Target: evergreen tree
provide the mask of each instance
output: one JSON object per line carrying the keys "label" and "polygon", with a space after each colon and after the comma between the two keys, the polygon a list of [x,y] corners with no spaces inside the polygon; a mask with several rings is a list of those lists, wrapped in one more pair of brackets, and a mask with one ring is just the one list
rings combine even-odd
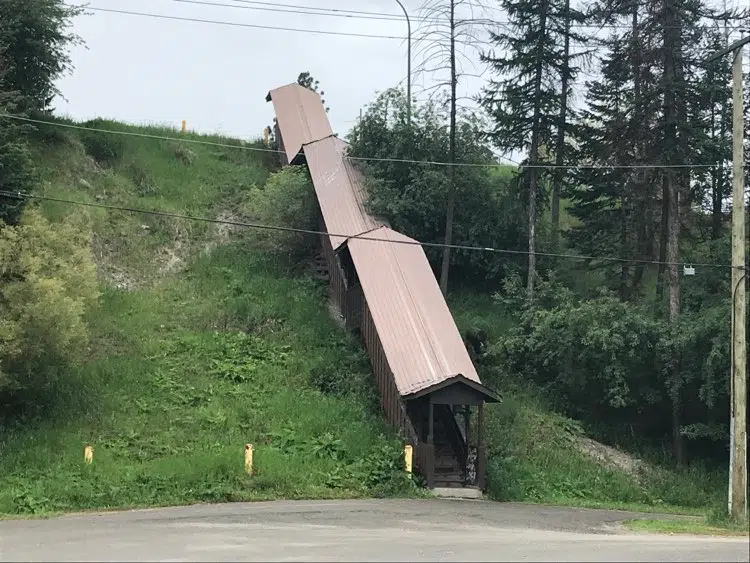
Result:
{"label": "evergreen tree", "polygon": [[[649,23],[642,7],[634,3],[629,5],[601,5],[593,12],[602,25],[618,23],[623,26],[600,43],[605,53],[601,60],[601,78],[588,82],[587,105],[575,130],[579,148],[578,157],[582,164],[598,167],[581,169],[573,176],[578,187],[571,195],[573,215],[580,220],[581,226],[571,233],[572,240],[579,249],[587,254],[610,255],[646,260],[653,258],[655,192],[662,186],[658,170],[638,168],[659,158],[658,120],[660,113],[659,80],[659,44],[647,27]],[[629,263],[613,264],[609,262],[597,266],[609,268],[609,286],[618,288],[623,299],[637,294],[643,275],[643,266],[636,266],[634,273]]]}
{"label": "evergreen tree", "polygon": [[[697,169],[694,172],[695,181],[692,187],[691,200],[695,200],[710,213],[710,236],[714,239],[721,238],[724,221],[723,208],[726,201],[731,194],[731,174],[729,173],[732,154],[731,123],[732,118],[731,101],[731,57],[727,56],[709,63],[697,78],[691,102],[691,116],[695,121],[693,140],[693,148],[698,162],[716,164],[716,167]],[[725,20],[724,24],[717,22],[712,26],[708,26],[700,44],[700,52],[707,53],[719,51],[728,45],[728,25]]]}
{"label": "evergreen tree", "polygon": [[59,92],[54,82],[71,68],[71,61],[68,51],[69,45],[80,43],[80,38],[69,32],[72,19],[83,12],[83,8],[66,5],[62,0],[3,0],[0,4],[0,42],[7,65],[5,69],[5,83],[7,90],[21,94],[22,98],[21,109],[41,111],[48,110],[53,99]]}
{"label": "evergreen tree", "polygon": [[[571,23],[583,21],[584,17],[580,11],[572,9],[566,0],[501,0],[500,4],[510,21],[509,26],[500,31],[491,31],[492,50],[482,54],[483,61],[487,63],[497,78],[492,80],[482,93],[481,102],[494,122],[488,138],[501,150],[528,150],[528,169],[523,178],[528,186],[528,244],[529,254],[527,287],[529,298],[533,297],[536,273],[537,223],[537,200],[543,175],[539,167],[547,161],[542,155],[541,148],[556,145],[561,149],[561,143],[554,143],[553,132],[561,126],[560,119],[566,119],[567,91],[577,70],[571,63],[569,48],[571,38],[581,41],[585,38],[571,33]],[[562,96],[557,86],[563,78],[566,96]]]}
{"label": "evergreen tree", "polygon": [[319,94],[320,96],[326,112],[328,112],[330,108],[325,105],[326,103],[324,98],[325,92],[320,89],[319,81],[313,78],[313,77],[309,71],[306,71],[299,74],[297,80],[297,84],[302,86]]}
{"label": "evergreen tree", "polygon": [[[602,24],[631,22],[630,28],[606,40],[607,54],[602,62],[602,79],[589,84],[588,107],[578,131],[582,157],[611,168],[585,171],[577,175],[580,188],[574,196],[575,212],[583,224],[574,241],[594,252],[609,252],[639,260],[658,259],[657,297],[661,299],[666,281],[670,329],[678,335],[681,310],[680,272],[678,268],[680,239],[684,231],[690,235],[694,204],[700,202],[708,181],[713,199],[721,200],[727,188],[718,168],[689,168],[691,163],[717,162],[726,157],[725,125],[726,69],[716,65],[702,71],[707,50],[721,41],[709,32],[711,21],[728,15],[715,13],[700,0],[651,0],[644,2],[604,0],[594,10]],[[683,395],[688,371],[681,364],[681,354],[676,341],[663,373],[665,387],[672,404],[672,434],[676,460],[684,460],[682,424]],[[628,263],[619,267],[619,286],[623,297],[630,297],[639,289],[643,267],[636,267],[632,278]],[[658,250],[650,246],[654,238],[659,241]]]}

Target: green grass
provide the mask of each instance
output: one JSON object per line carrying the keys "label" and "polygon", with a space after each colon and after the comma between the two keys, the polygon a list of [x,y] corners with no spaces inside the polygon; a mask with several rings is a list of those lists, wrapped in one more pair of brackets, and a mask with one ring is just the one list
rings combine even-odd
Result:
{"label": "green grass", "polygon": [[[98,351],[99,358],[72,374],[70,399],[51,421],[9,432],[4,439],[0,462],[0,513],[23,513],[252,499],[349,497],[376,494],[379,485],[394,493],[391,476],[376,474],[397,469],[398,444],[372,408],[366,365],[354,342],[329,320],[322,304],[322,290],[308,281],[279,279],[268,266],[247,259],[230,246],[196,263],[190,281],[172,280],[155,289],[132,292],[105,290],[95,329],[98,334],[111,336],[110,345]],[[344,370],[352,380],[350,393],[342,396],[328,396],[309,384],[310,373],[324,361],[333,370]],[[250,479],[243,474],[243,448],[246,442],[255,444],[255,475]],[[95,447],[93,465],[83,465],[83,447],[87,442]],[[225,323],[223,330],[212,330],[218,323]]]}
{"label": "green grass", "polygon": [[517,390],[506,394],[504,404],[490,407],[487,416],[487,433],[491,459],[489,465],[490,493],[499,500],[530,500],[535,502],[608,509],[705,515],[721,503],[725,487],[720,473],[695,466],[679,470],[650,464],[647,470],[629,473],[617,466],[604,464],[581,450],[578,443],[583,431],[577,423],[553,412],[531,393]]}
{"label": "green grass", "polygon": [[[337,498],[415,494],[415,488],[402,472],[402,447],[394,432],[382,422],[366,358],[356,340],[336,325],[325,307],[325,287],[279,262],[256,251],[250,234],[221,239],[208,224],[45,202],[41,207],[48,217],[59,220],[71,213],[89,213],[94,234],[94,249],[104,277],[99,307],[90,314],[91,344],[88,361],[64,375],[53,404],[38,416],[4,428],[0,443],[0,515],[47,515],[59,512],[278,498]],[[261,185],[270,173],[264,156],[246,151],[191,145],[188,163],[179,153],[180,143],[123,137],[122,142],[103,146],[116,156],[97,165],[90,159],[78,132],[40,132],[36,155],[43,168],[39,193],[49,196],[212,217],[234,209],[249,185]],[[243,468],[245,443],[254,444],[254,473],[249,478]],[[96,126],[168,135],[175,132],[107,123]],[[179,269],[164,272],[165,248],[179,257]],[[117,271],[132,280],[128,290],[118,289],[110,278]],[[83,464],[84,445],[94,445],[94,464]]]}
{"label": "green grass", "polygon": [[679,520],[638,519],[626,521],[624,525],[632,531],[665,534],[689,534],[696,535],[729,536],[748,537],[747,524],[743,525],[732,525],[720,526],[714,525],[703,519],[697,520]]}

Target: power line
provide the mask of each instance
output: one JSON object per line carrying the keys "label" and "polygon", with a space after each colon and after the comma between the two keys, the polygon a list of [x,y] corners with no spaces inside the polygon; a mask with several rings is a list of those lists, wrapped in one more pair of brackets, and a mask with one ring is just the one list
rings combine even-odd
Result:
{"label": "power line", "polygon": [[[12,192],[0,190],[0,197],[7,197],[20,200],[31,199],[131,213],[156,216],[263,230],[301,234],[325,236],[350,240],[355,239],[394,244],[400,244],[433,248],[483,252],[512,255],[530,255],[528,251],[497,248],[486,246],[460,245],[461,244],[428,243],[411,240],[393,240],[386,238],[370,236],[366,233],[355,235],[347,235],[331,233],[323,231],[273,225],[216,219],[197,216],[98,203],[93,203],[19,192]],[[630,259],[616,257],[579,255],[559,253],[535,252],[535,256],[587,261],[605,261],[621,263],[674,266],[710,267],[715,268],[732,268],[729,264],[709,263],[681,262],[676,263],[654,260]]]}
{"label": "power line", "polygon": [[[368,20],[397,21],[405,22],[406,18],[401,14],[355,10],[349,10],[333,8],[323,8],[292,4],[283,4],[250,0],[227,0],[241,5],[226,4],[215,2],[207,2],[203,0],[171,0],[176,2],[192,4],[202,4],[235,8],[243,8],[283,13],[297,13],[301,14],[352,18]],[[589,29],[631,29],[633,24],[604,23],[600,24],[571,23],[570,28]],[[474,20],[464,20],[464,22],[474,21],[488,25],[510,25],[514,23],[508,20],[482,18]],[[444,20],[433,17],[424,17],[417,14],[410,18],[414,22],[421,23],[430,22],[439,23]],[[741,29],[741,26],[729,28],[731,29]],[[277,8],[287,8],[282,11]]]}
{"label": "power line", "polygon": [[505,167],[517,165],[519,169],[556,169],[579,170],[604,170],[627,169],[662,169],[707,168],[720,167],[724,164],[661,164],[617,165],[594,164],[590,165],[557,165],[547,164],[529,165],[521,163],[506,164],[498,163],[454,163],[439,161],[420,161],[407,159],[389,158],[365,157],[345,156],[348,160],[421,164],[425,165],[467,167],[481,168],[494,167]]}
{"label": "power line", "polygon": [[99,12],[113,13],[179,21],[183,21],[199,23],[205,23],[235,27],[306,33],[339,36],[343,36],[378,39],[393,39],[402,40],[406,37],[372,34],[307,29],[305,28],[292,28],[222,21],[156,14],[123,10],[95,7],[87,7],[87,9]]}
{"label": "power line", "polygon": [[[364,157],[345,156],[344,158],[355,161],[400,163],[449,167],[496,168],[504,168],[516,166],[520,169],[528,169],[532,168],[543,169],[591,170],[636,169],[685,168],[708,168],[725,166],[722,164],[676,164],[672,165],[660,164],[626,165],[555,165],[541,164],[532,166],[512,161],[508,163],[469,163],[461,162],[453,163],[442,161],[402,159],[394,158]],[[181,137],[164,136],[142,133],[87,127],[51,121],[41,120],[10,114],[0,113],[0,118],[5,118],[38,124],[55,126],[77,130],[169,141],[180,142],[257,152],[281,154],[287,154],[280,150],[215,142]],[[294,156],[304,156],[304,152],[300,151]],[[494,155],[498,158],[510,160],[506,157]],[[750,167],[750,162],[745,167]]]}
{"label": "power line", "polygon": [[37,124],[49,125],[77,130],[143,138],[159,140],[172,141],[227,148],[258,152],[283,154],[283,151],[278,150],[216,142],[180,137],[164,136],[127,131],[122,131],[82,126],[52,121],[41,120],[10,114],[0,113],[0,118],[4,118]]}
{"label": "power line", "polygon": [[[343,10],[283,4],[274,4],[263,2],[251,2],[247,0],[229,0],[235,2],[241,2],[245,4],[260,4],[264,6],[277,6],[293,9],[281,9],[269,7],[234,5],[204,0],[171,0],[179,3],[234,8],[241,8],[280,13],[342,17],[356,19],[405,22],[405,17],[394,14],[348,10]],[[96,7],[86,7],[92,11],[115,13],[171,20],[260,29],[330,35],[399,40],[404,41],[406,37],[375,34],[318,30],[303,28],[291,28],[254,24],[245,24],[238,22],[231,22],[147,13]],[[627,24],[571,24],[570,28],[591,29],[630,29]],[[509,26],[515,23],[507,20],[496,20],[482,19],[475,22],[489,26]],[[440,23],[440,19],[421,18],[417,16],[412,20],[418,23]],[[466,23],[474,20],[464,20],[459,23]]]}
{"label": "power line", "polygon": [[[243,2],[238,5],[202,0],[171,0],[179,3],[197,5],[221,7],[261,11],[276,13],[281,13],[310,15],[356,19],[369,20],[402,22],[406,23],[406,19],[402,16],[354,11],[317,8],[283,4],[274,4],[263,2]],[[425,19],[417,21],[429,21]],[[230,0],[238,2],[241,0]]]}
{"label": "power line", "polygon": [[[401,20],[405,21],[406,19],[403,15],[394,13],[394,14],[387,13],[356,10],[350,10],[334,8],[324,8],[290,4],[284,4],[272,2],[268,2],[253,0],[229,0],[229,1],[240,4],[290,8],[309,10],[325,13],[325,12],[357,15],[378,16],[391,18],[395,20]],[[417,20],[419,16],[411,19]]]}

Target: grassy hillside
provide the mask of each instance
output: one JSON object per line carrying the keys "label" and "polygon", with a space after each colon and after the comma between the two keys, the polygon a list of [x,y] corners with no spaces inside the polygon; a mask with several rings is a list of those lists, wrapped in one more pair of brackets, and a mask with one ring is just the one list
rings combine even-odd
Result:
{"label": "grassy hillside", "polygon": [[[0,514],[43,514],[58,511],[277,498],[327,498],[418,493],[400,470],[401,443],[381,419],[366,357],[358,343],[332,320],[326,306],[326,288],[298,268],[261,252],[254,232],[227,225],[47,202],[39,204],[47,217],[59,221],[71,214],[85,214],[90,222],[101,287],[100,303],[89,319],[92,339],[87,362],[66,375],[53,404],[5,431],[0,439]],[[483,379],[504,393],[505,403],[487,408],[490,494],[496,499],[688,512],[705,515],[721,504],[725,493],[724,474],[700,468],[675,470],[649,459],[647,464],[587,439],[579,424],[552,412],[537,392],[488,366],[478,366]],[[274,164],[268,154],[243,150],[238,141],[213,137],[186,136],[231,148],[46,127],[35,135],[35,160],[43,168],[38,194],[48,197],[222,219],[242,219],[240,211],[251,188],[264,185]],[[512,325],[511,315],[488,296],[456,292],[450,302],[460,328],[481,328],[495,341]],[[156,127],[137,128],[101,121],[84,125],[175,138],[178,132]],[[249,478],[243,471],[244,444],[255,444],[255,475]],[[94,445],[94,464],[83,464],[84,444]]]}
{"label": "grassy hillside", "polygon": [[[206,223],[45,202],[40,205],[47,216],[60,221],[70,213],[89,215],[101,281],[100,307],[90,315],[92,339],[87,363],[66,376],[52,406],[3,433],[0,443],[0,514],[35,514],[56,511],[284,497],[341,497],[408,492],[398,466],[399,443],[380,419],[364,355],[354,340],[336,325],[326,310],[324,286],[254,251],[252,234]],[[40,132],[35,154],[44,172],[38,194],[51,197],[160,210],[206,217],[235,217],[237,205],[251,185],[262,185],[270,173],[265,155],[242,150],[48,128]],[[255,444],[255,475],[248,479],[243,470],[244,444]],[[94,446],[94,464],[83,465],[83,448],[88,442]],[[142,127],[140,133],[177,136],[174,131]],[[95,126],[126,130],[122,125],[99,122]],[[227,139],[203,138],[208,141],[237,144]]]}

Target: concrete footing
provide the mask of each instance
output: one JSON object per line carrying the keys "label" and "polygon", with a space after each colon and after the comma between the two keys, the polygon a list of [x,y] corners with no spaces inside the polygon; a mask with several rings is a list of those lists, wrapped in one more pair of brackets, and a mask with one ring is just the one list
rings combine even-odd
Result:
{"label": "concrete footing", "polygon": [[440,498],[470,499],[477,500],[481,500],[483,497],[482,491],[478,488],[458,487],[455,488],[445,487],[443,488],[436,488],[432,489],[433,495]]}

